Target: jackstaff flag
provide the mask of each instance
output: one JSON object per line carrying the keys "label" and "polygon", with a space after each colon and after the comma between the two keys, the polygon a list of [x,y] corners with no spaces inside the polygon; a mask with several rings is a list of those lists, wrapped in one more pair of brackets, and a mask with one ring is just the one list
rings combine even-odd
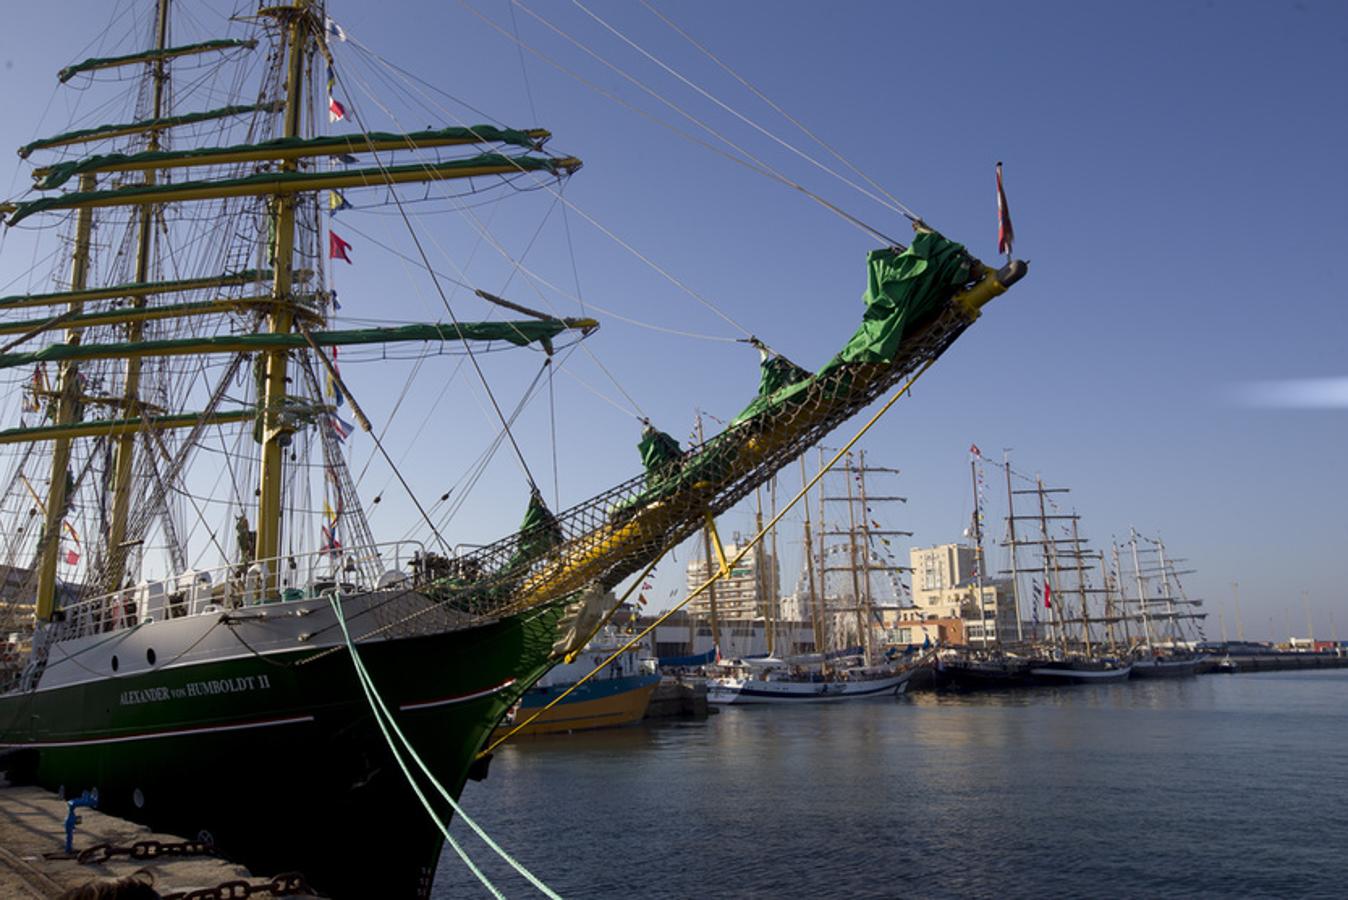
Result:
{"label": "jackstaff flag", "polygon": [[329,232],[330,240],[329,259],[339,259],[348,262],[348,265],[352,263],[348,255],[351,245],[334,232]]}
{"label": "jackstaff flag", "polygon": [[996,165],[997,203],[998,211],[998,252],[1010,256],[1014,239],[1014,233],[1003,185],[1002,164],[1000,160]]}

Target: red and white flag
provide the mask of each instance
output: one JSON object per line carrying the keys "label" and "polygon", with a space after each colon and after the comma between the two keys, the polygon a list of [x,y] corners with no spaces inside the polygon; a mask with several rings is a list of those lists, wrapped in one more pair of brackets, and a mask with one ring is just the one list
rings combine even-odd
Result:
{"label": "red and white flag", "polygon": [[330,97],[329,104],[329,116],[330,122],[336,122],[346,118],[346,112],[344,106],[335,97]]}
{"label": "red and white flag", "polygon": [[981,451],[976,444],[972,444],[969,451],[971,455],[981,458]]}
{"label": "red and white flag", "polygon": [[1012,246],[1014,239],[1014,233],[1003,185],[1002,162],[997,162],[996,167],[997,201],[998,215],[998,251],[1009,256],[1012,252]]}
{"label": "red and white flag", "polygon": [[1044,586],[1044,604],[1045,608],[1050,609],[1052,608],[1051,595],[1051,589],[1047,581]]}
{"label": "red and white flag", "polygon": [[330,240],[329,259],[339,259],[348,262],[348,265],[352,263],[348,255],[351,245],[334,232],[329,232]]}

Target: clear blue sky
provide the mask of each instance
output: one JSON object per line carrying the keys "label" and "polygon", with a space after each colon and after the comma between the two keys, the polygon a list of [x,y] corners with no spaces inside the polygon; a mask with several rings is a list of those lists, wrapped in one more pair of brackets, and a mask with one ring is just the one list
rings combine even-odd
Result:
{"label": "clear blue sky", "polygon": [[[1254,382],[1348,376],[1348,318],[1339,284],[1348,245],[1348,5],[1307,2],[1030,3],[657,3],[657,7],[929,222],[989,260],[996,255],[992,164],[1003,159],[1020,254],[1032,261],[1031,277],[995,304],[865,443],[873,460],[905,469],[898,491],[911,499],[896,521],[924,545],[957,540],[969,517],[968,444],[1063,485],[1097,545],[1136,524],[1198,569],[1185,586],[1231,618],[1231,582],[1239,582],[1247,637],[1305,633],[1301,594],[1308,590],[1318,633],[1328,635],[1330,610],[1348,639],[1342,556],[1348,548],[1347,485],[1338,456],[1348,436],[1348,403],[1330,398],[1314,408],[1280,409],[1242,399]],[[507,125],[543,125],[587,165],[566,187],[567,199],[783,353],[811,368],[828,358],[855,327],[870,238],[823,208],[644,119],[518,48],[459,3],[330,3],[330,12],[356,40]],[[584,299],[645,323],[729,339],[738,331],[541,191],[475,212],[517,257],[544,221],[525,263],[554,283],[574,291],[571,245]],[[675,115],[530,17],[532,9],[750,151],[882,231],[903,238],[907,223],[709,104],[567,2],[509,4],[482,0],[471,5],[569,68],[667,122]],[[136,4],[87,1],[9,9],[0,45],[0,147],[99,120],[93,101],[55,83],[57,68],[101,50],[121,52]],[[683,439],[697,407],[727,419],[754,393],[757,357],[741,345],[665,334],[596,312],[604,327],[587,345],[657,425]],[[461,370],[436,406],[456,359],[424,366],[390,432],[420,493],[438,497],[492,436],[475,380]],[[562,374],[556,379],[561,503],[566,506],[638,471],[636,419]],[[335,272],[347,315],[357,319],[444,317],[427,283],[356,231],[411,252],[396,220],[383,208],[342,213],[335,227],[354,245],[355,265]],[[595,2],[586,6],[722,101],[809,153],[838,164],[637,3]],[[462,221],[425,218],[437,267],[524,302],[575,312],[577,304],[551,292],[545,301]],[[351,43],[336,50],[347,96],[373,126],[457,124],[486,118],[435,94],[444,111],[420,110]],[[503,452],[450,530],[455,541],[487,541],[513,528],[526,498],[518,468]],[[378,421],[387,417],[409,367],[350,364],[348,375]],[[532,469],[553,497],[547,395],[528,409],[518,430]],[[254,4],[215,0],[179,18],[174,36],[184,42],[221,34],[221,16]],[[492,384],[512,406],[540,360],[520,354],[486,361]],[[20,276],[32,261],[26,235],[9,236],[0,255],[0,284]],[[619,390],[582,350],[565,368],[623,406]],[[373,525],[400,533],[412,517],[390,487]],[[14,159],[0,171],[0,189],[20,190],[28,168]],[[452,299],[461,317],[486,316],[482,303],[461,292]],[[662,566],[658,600],[682,582],[681,565]],[[375,465],[362,486],[377,492],[387,475]],[[393,119],[362,93],[361,79],[387,104]],[[351,452],[359,470],[370,450],[358,437]],[[732,513],[724,530],[748,529],[749,517]]]}

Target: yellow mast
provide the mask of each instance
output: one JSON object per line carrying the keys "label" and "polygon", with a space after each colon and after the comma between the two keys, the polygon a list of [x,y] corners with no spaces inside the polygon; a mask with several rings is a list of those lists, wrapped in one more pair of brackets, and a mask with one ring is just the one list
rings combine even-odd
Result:
{"label": "yellow mast", "polygon": [[[821,604],[822,589],[817,587],[814,557],[815,551],[811,525],[808,491],[804,453],[799,458],[802,491],[806,493],[804,507],[804,548],[810,604],[810,614],[815,652],[821,655],[821,662],[825,651],[824,643]],[[823,565],[822,558],[819,564]]]}
{"label": "yellow mast", "polygon": [[[280,555],[281,535],[281,501],[284,449],[291,439],[290,431],[283,427],[281,414],[285,398],[289,353],[285,348],[261,353],[264,393],[260,401],[263,426],[256,536],[253,558],[265,561],[267,591],[274,590],[276,585],[275,559]],[[290,296],[297,194],[277,194],[272,201],[275,218],[273,311],[270,317],[270,333],[288,334],[294,328]],[[277,8],[285,17],[289,52],[283,136],[292,139],[300,134],[303,97],[302,83],[304,59],[310,19],[309,0],[296,0],[291,8]],[[296,160],[288,159],[281,163],[282,172],[291,172],[297,168]]]}
{"label": "yellow mast", "polygon": [[[38,580],[35,615],[38,621],[50,621],[55,607],[56,570],[60,544],[59,534],[68,504],[66,477],[70,459],[70,436],[55,439],[52,453],[50,486],[47,499],[38,567]],[[71,275],[71,290],[76,291],[83,289],[87,280],[92,219],[92,210],[80,210],[77,219]],[[74,423],[80,390],[77,375],[77,364],[71,360],[60,367],[56,420],[58,426]],[[67,343],[78,343],[81,338],[79,329],[68,329],[66,336]],[[94,175],[81,176],[81,189],[93,189]],[[72,302],[69,309],[76,312],[81,306]]]}
{"label": "yellow mast", "polygon": [[[127,524],[130,502],[134,489],[134,462],[136,434],[129,431],[116,437],[111,485],[111,500],[107,544],[108,551],[107,590],[118,590],[125,575]],[[144,283],[148,280],[151,267],[154,207],[148,203],[139,209],[135,282]],[[142,361],[139,356],[133,355],[127,357],[124,384],[124,410],[127,417],[135,416],[139,410]],[[164,89],[167,73],[164,60],[158,57],[153,64],[152,119],[162,118]],[[168,13],[169,0],[158,0],[155,49],[162,51],[167,45]],[[144,331],[143,322],[137,318],[127,323],[127,341],[141,341]],[[147,150],[156,151],[160,148],[158,131],[150,131]],[[144,184],[153,185],[156,179],[155,170],[146,170]],[[145,297],[137,297],[130,302],[132,310],[146,305]]]}
{"label": "yellow mast", "polygon": [[[709,615],[712,634],[713,648],[719,648],[720,638],[720,630],[716,586],[714,581],[709,587],[708,592]],[[708,578],[712,577],[713,569],[712,540],[711,526],[712,520],[709,516],[708,527],[703,529],[703,539],[704,557],[706,561],[706,574]],[[704,438],[702,417],[699,411],[696,421],[696,430],[699,446],[704,445]],[[719,662],[719,649],[717,655]]]}

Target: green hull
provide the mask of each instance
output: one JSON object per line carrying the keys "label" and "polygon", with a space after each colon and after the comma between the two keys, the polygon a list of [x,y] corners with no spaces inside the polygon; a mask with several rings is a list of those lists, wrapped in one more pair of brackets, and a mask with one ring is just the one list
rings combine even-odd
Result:
{"label": "green hull", "polygon": [[[189,838],[208,831],[221,853],[262,876],[299,870],[325,895],[336,897],[427,897],[443,840],[405,780],[376,725],[345,649],[324,653],[309,649],[185,666],[0,697],[0,745],[8,750],[11,776],[71,795],[97,787],[101,810]],[[433,635],[361,644],[360,653],[378,689],[410,741],[441,782],[457,799],[487,738],[509,708],[548,670],[560,607],[556,604],[485,625]],[[451,812],[437,799],[437,814],[446,821]]]}

